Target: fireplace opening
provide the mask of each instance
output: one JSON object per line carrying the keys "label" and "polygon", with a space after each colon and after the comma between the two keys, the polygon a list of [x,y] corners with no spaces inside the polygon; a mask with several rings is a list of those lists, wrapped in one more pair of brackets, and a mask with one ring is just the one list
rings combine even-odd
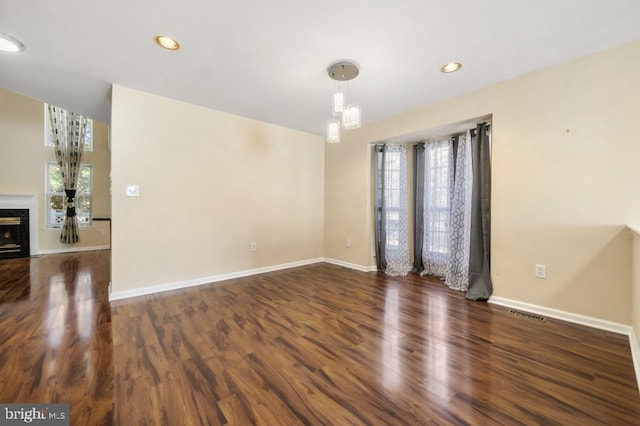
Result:
{"label": "fireplace opening", "polygon": [[0,209],[0,259],[12,258],[29,257],[30,253],[29,236],[29,209]]}

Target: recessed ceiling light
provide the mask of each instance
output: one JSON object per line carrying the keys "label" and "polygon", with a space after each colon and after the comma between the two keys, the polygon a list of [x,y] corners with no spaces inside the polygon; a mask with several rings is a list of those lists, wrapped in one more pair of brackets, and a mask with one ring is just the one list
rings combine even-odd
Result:
{"label": "recessed ceiling light", "polygon": [[458,71],[462,66],[463,65],[459,62],[451,62],[441,67],[441,72],[446,73],[450,73]]}
{"label": "recessed ceiling light", "polygon": [[169,50],[176,50],[180,48],[180,45],[178,41],[171,37],[162,35],[159,35],[154,37],[155,42],[162,47]]}
{"label": "recessed ceiling light", "polygon": [[25,45],[15,38],[7,34],[0,32],[0,51],[5,52],[12,53],[16,53],[24,51]]}

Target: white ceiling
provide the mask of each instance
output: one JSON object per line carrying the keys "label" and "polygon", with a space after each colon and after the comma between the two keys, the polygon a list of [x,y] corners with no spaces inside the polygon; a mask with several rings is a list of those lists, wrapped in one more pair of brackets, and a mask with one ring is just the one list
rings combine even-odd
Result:
{"label": "white ceiling", "polygon": [[[557,63],[628,42],[640,39],[640,0],[321,0],[247,0],[243,1],[187,0],[172,2],[165,0],[4,0],[0,2],[0,31],[20,39],[27,48],[22,54],[0,54],[0,86],[110,123],[110,88],[113,83],[320,135],[330,114],[330,95],[334,85],[326,73],[327,66],[340,59],[354,60],[361,68],[360,76],[352,83],[353,97],[362,106],[364,123],[372,122]],[[177,51],[165,51],[154,44],[153,37],[158,34],[170,35],[178,39],[183,47]],[[442,65],[453,60],[464,62],[463,70],[446,76],[439,71]]]}

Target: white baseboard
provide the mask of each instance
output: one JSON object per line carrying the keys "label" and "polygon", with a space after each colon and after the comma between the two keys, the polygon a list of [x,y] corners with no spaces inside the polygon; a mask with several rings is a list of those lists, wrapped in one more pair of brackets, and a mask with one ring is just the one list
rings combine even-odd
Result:
{"label": "white baseboard", "polygon": [[233,279],[270,272],[313,264],[323,262],[322,258],[311,259],[266,267],[265,267],[212,276],[177,282],[162,284],[155,286],[146,287],[130,290],[111,292],[109,296],[109,301],[113,301],[168,291],[181,289]]}
{"label": "white baseboard", "polygon": [[634,332],[632,331],[629,336],[631,351],[633,360],[636,379],[638,386],[640,392],[640,347],[636,336]]}
{"label": "white baseboard", "polygon": [[38,250],[37,253],[38,255],[51,254],[56,254],[78,252],[91,251],[102,250],[106,250],[110,249],[110,245],[104,245],[100,246],[78,247],[73,247],[54,249],[50,249]]}
{"label": "white baseboard", "polygon": [[628,336],[635,373],[636,381],[640,392],[640,348],[635,333],[631,326],[591,317],[560,310],[499,297],[491,296],[488,302],[498,305],[525,311],[569,322]]}
{"label": "white baseboard", "polygon": [[357,270],[363,272],[373,272],[377,271],[377,266],[369,266],[369,267],[351,263],[335,259],[329,258],[323,258],[322,260],[327,263],[333,264],[339,266],[345,267],[351,269]]}
{"label": "white baseboard", "polygon": [[547,307],[494,296],[491,296],[488,302],[494,304],[525,311],[569,322],[603,330],[619,334],[629,335],[631,332],[631,326],[569,312]]}

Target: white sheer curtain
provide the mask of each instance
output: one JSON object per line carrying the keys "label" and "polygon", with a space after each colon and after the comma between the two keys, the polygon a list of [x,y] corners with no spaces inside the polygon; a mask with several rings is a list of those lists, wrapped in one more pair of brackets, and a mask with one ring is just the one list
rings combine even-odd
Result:
{"label": "white sheer curtain", "polygon": [[450,209],[452,194],[454,171],[452,141],[448,140],[430,140],[425,143],[425,151],[423,217],[424,224],[422,257],[425,271],[422,273],[441,277],[445,277],[449,256]]}
{"label": "white sheer curtain", "polygon": [[470,131],[458,138],[458,142],[456,159],[455,178],[451,207],[449,242],[449,251],[450,255],[445,274],[445,282],[451,289],[466,291],[469,285],[469,266],[471,219],[471,203],[473,176],[472,167],[471,138]]}
{"label": "white sheer curtain", "polygon": [[[414,203],[415,228],[409,229],[407,182],[407,146],[376,145],[375,158],[375,195],[376,255],[378,270],[391,275],[405,275],[411,271],[443,278],[446,284],[453,289],[467,292],[466,298],[473,300],[487,300],[492,291],[490,264],[490,126],[480,122],[475,129],[453,138],[430,140],[418,145],[414,151],[413,177],[415,182]],[[411,259],[408,244],[410,230],[414,245]]]}
{"label": "white sheer curtain", "polygon": [[385,274],[399,276],[407,275],[411,269],[409,246],[409,227],[407,183],[407,147],[403,145],[385,145],[385,151],[383,169],[384,176],[382,209],[386,225],[386,238],[385,251],[386,265]]}

